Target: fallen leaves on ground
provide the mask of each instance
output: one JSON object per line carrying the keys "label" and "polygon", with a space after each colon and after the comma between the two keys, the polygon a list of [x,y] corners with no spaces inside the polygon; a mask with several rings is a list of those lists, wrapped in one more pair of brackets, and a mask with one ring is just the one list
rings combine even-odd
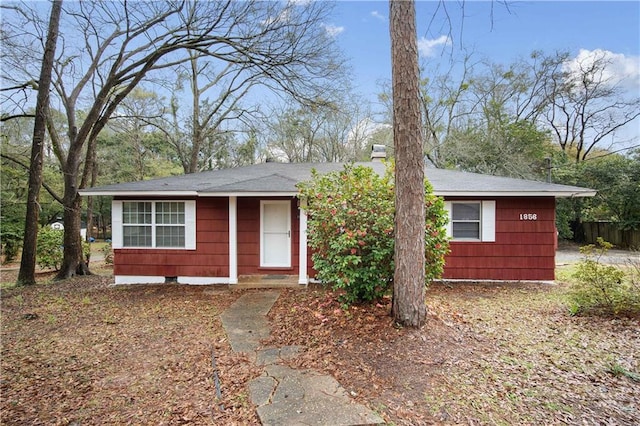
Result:
{"label": "fallen leaves on ground", "polygon": [[[434,285],[428,292],[429,315],[426,326],[419,331],[397,327],[389,315],[391,300],[343,309],[335,293],[312,285],[306,290],[284,290],[269,314],[273,333],[264,346],[302,345],[303,351],[289,362],[295,367],[310,368],[333,375],[356,400],[371,407],[395,425],[443,424],[640,424],[640,325],[638,319],[571,317],[564,306],[564,286],[510,284],[485,286],[458,285]],[[258,424],[255,409],[248,399],[247,383],[261,372],[245,356],[232,353],[218,317],[243,292],[175,285],[110,287],[111,277],[92,276],[2,291],[1,424],[103,425],[110,424]],[[212,354],[215,358],[223,397],[217,399]]]}
{"label": "fallen leaves on ground", "polygon": [[[248,401],[247,382],[260,373],[246,357],[232,353],[218,315],[242,293],[202,287],[166,285],[111,287],[112,277],[88,276],[58,282],[2,291],[2,340],[1,423],[8,425],[39,424],[58,425],[77,424],[88,425],[155,424],[258,424],[254,406]],[[217,399],[212,356],[215,357],[222,397]]]}
{"label": "fallen leaves on ground", "polygon": [[448,286],[438,284],[428,291],[429,314],[426,326],[420,330],[397,328],[389,315],[391,300],[387,298],[376,304],[342,309],[335,293],[319,288],[302,291],[288,290],[283,293],[270,313],[272,336],[265,344],[274,345],[296,344],[307,349],[290,363],[294,366],[319,370],[331,374],[357,399],[377,411],[393,424],[636,424],[640,423],[640,382],[636,381],[640,370],[640,325],[638,319],[586,318],[569,316],[563,303],[565,290],[563,286],[519,284],[481,286],[458,284]]}

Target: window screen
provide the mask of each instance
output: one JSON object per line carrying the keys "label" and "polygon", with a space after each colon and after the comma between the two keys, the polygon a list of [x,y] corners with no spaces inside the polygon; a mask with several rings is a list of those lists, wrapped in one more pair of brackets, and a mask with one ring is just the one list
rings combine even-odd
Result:
{"label": "window screen", "polygon": [[123,247],[168,247],[185,248],[185,202],[122,202],[123,242]]}
{"label": "window screen", "polygon": [[152,247],[152,202],[125,202],[123,205],[123,245],[126,247]]}
{"label": "window screen", "polygon": [[455,239],[467,239],[480,240],[481,236],[480,230],[481,228],[481,203],[477,202],[461,203],[457,202],[452,204],[452,215],[451,219],[452,225],[452,237]]}
{"label": "window screen", "polygon": [[156,205],[156,247],[185,247],[185,207],[183,202],[158,202]]}

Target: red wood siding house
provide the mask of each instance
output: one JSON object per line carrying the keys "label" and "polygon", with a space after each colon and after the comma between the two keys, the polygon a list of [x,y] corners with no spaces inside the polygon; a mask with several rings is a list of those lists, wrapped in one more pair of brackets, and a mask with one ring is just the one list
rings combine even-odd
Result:
{"label": "red wood siding house", "polygon": [[450,241],[450,254],[446,258],[444,279],[495,280],[554,280],[556,235],[555,220],[555,199],[551,197],[531,197],[529,198],[497,198],[495,214],[495,242],[471,241]]}
{"label": "red wood siding house", "polygon": [[[300,284],[307,284],[314,276],[311,254],[306,243],[306,213],[299,207],[304,201],[297,198],[296,183],[310,178],[312,169],[326,172],[342,169],[343,165],[336,163],[301,164],[266,163],[234,169],[220,170],[147,181],[119,184],[80,191],[84,195],[113,195],[112,222],[114,257],[114,272],[116,283],[157,283],[172,280],[188,284],[235,284],[241,275],[298,275]],[[595,191],[578,187],[426,168],[426,174],[434,188],[435,194],[443,197],[451,219],[448,231],[452,238],[443,278],[451,280],[526,280],[545,281],[554,279],[556,238],[555,219],[555,197],[593,196]],[[384,164],[375,162],[365,164],[383,174]]]}

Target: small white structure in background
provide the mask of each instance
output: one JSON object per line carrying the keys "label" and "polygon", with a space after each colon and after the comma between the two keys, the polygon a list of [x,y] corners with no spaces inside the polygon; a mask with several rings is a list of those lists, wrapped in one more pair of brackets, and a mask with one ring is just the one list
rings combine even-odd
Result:
{"label": "small white structure in background", "polygon": [[378,144],[373,144],[372,146],[371,157],[371,161],[374,162],[382,162],[385,158],[386,160],[386,148],[384,145]]}
{"label": "small white structure in background", "polygon": [[[64,230],[64,224],[58,221],[51,224],[50,227],[55,230]],[[86,227],[82,227],[80,231],[82,240],[86,240],[87,231]]]}

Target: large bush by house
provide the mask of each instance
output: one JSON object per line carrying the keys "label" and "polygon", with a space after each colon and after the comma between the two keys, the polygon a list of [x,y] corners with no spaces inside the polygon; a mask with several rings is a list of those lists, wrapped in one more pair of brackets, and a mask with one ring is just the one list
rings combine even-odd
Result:
{"label": "large bush by house", "polygon": [[[344,170],[323,174],[313,171],[312,180],[299,184],[300,196],[307,204],[305,208],[308,214],[308,242],[313,251],[313,261],[320,280],[344,291],[343,302],[350,303],[375,300],[386,294],[393,285],[394,265],[394,185],[393,166],[388,166],[385,176],[379,176],[371,168],[364,166],[346,165]],[[426,284],[443,274],[444,257],[448,250],[448,241],[445,228],[448,219],[444,206],[443,200],[433,195],[431,185],[425,181],[426,228],[425,232]]]}

